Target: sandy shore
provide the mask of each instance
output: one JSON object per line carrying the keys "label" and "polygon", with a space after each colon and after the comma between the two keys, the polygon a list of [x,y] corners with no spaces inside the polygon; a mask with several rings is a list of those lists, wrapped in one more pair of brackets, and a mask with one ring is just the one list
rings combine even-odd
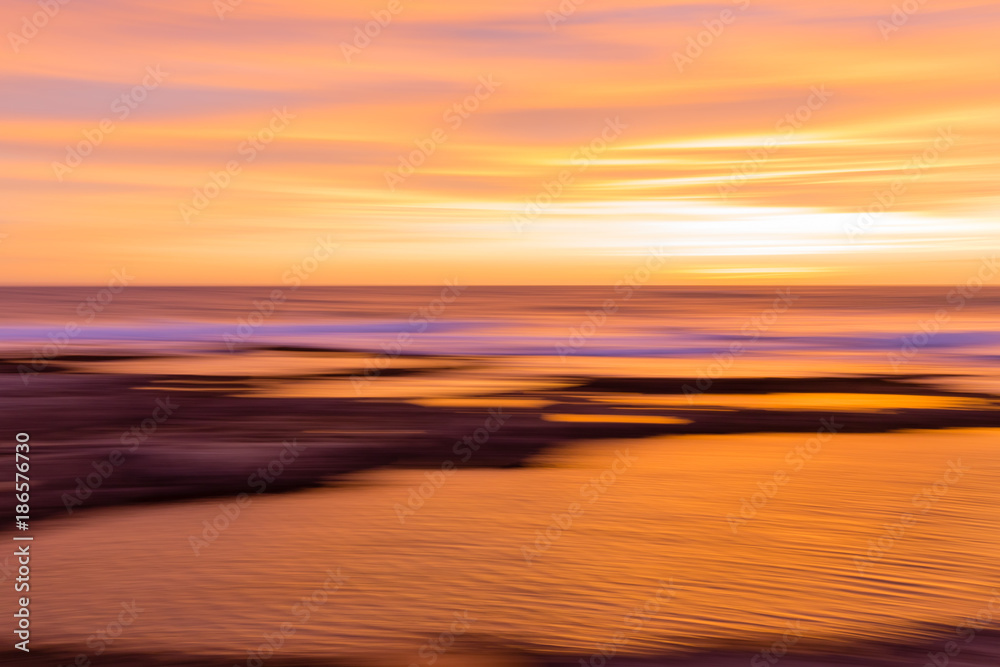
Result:
{"label": "sandy shore", "polygon": [[[1000,662],[1000,630],[985,630],[959,648],[953,657],[944,652],[954,635],[928,639],[918,645],[873,644],[845,647],[833,647],[823,652],[788,653],[778,659],[771,655],[771,662],[757,651],[733,649],[702,653],[649,656],[618,655],[604,663],[594,655],[554,655],[512,648],[499,648],[483,650],[456,650],[437,657],[435,667],[576,667],[607,664],[617,667],[732,667],[780,665],[784,667],[906,667],[996,667]],[[92,664],[110,667],[229,667],[247,665],[246,655],[121,654],[109,653],[92,659]],[[262,663],[268,667],[395,667],[414,663],[414,654],[331,658],[284,655],[279,652]],[[14,667],[34,665],[71,665],[78,653],[69,649],[34,650],[29,654],[17,651],[0,654],[0,663]]]}
{"label": "sandy shore", "polygon": [[[456,445],[501,413],[505,423],[468,465],[478,467],[518,467],[545,448],[584,439],[641,438],[661,435],[814,432],[820,419],[848,415],[849,432],[887,432],[896,430],[997,426],[996,396],[935,388],[932,376],[892,376],[718,379],[694,406],[684,401],[684,387],[696,384],[696,378],[549,377],[528,391],[473,391],[476,405],[427,405],[414,401],[364,397],[342,398],[278,397],[246,390],[263,383],[288,387],[304,382],[345,382],[351,374],[293,375],[278,378],[247,375],[109,373],[108,364],[132,359],[105,355],[58,358],[26,387],[16,374],[19,358],[0,359],[0,417],[13,428],[31,433],[35,484],[32,489],[32,519],[84,511],[97,507],[251,492],[252,476],[273,461],[287,442],[297,442],[300,453],[268,487],[268,492],[282,492],[328,483],[339,475],[378,466],[433,468],[452,456]],[[833,394],[969,402],[963,407],[849,411],[832,402],[828,409],[763,409],[738,405],[724,409],[704,409],[714,396],[824,395]],[[396,369],[395,373],[415,376],[444,364],[476,365],[476,359],[420,358],[426,368]],[[630,402],[635,396],[677,399],[661,406]],[[314,351],[312,357],[337,358],[338,351]],[[11,506],[0,507],[0,521],[12,519]],[[585,420],[586,415],[610,415],[607,421]],[[542,405],[546,408],[517,406],[517,401]]]}

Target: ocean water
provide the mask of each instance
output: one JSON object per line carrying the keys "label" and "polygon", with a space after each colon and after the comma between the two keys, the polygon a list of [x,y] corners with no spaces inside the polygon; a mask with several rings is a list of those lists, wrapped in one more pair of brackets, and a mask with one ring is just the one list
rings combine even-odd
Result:
{"label": "ocean water", "polygon": [[[43,461],[38,484],[57,499],[136,418],[122,406],[164,395],[208,409],[197,421],[184,409],[139,451],[170,455],[171,472],[136,477],[99,506],[49,515],[34,524],[33,612],[39,647],[66,647],[90,655],[169,651],[197,655],[246,655],[288,624],[280,651],[297,656],[392,656],[401,664],[432,664],[430,657],[507,647],[541,654],[587,656],[611,644],[620,656],[737,649],[750,655],[792,635],[796,650],[830,655],[874,644],[905,646],[952,639],[964,620],[1000,608],[1000,461],[997,372],[1000,292],[921,288],[669,289],[625,286],[601,288],[304,288],[267,303],[271,289],[127,288],[91,316],[97,290],[5,289],[2,388],[10,429],[29,431]],[[243,468],[249,450],[274,442],[262,462],[276,458],[282,437],[298,435],[330,465],[348,445],[377,450],[391,441],[402,453],[332,473],[291,493],[257,494],[254,485],[217,487],[138,505],[127,492],[144,485],[179,486],[206,474]],[[141,610],[112,642],[98,637],[132,601]],[[72,394],[92,408],[60,431],[60,408]],[[331,411],[328,419],[303,425],[302,408]],[[516,466],[489,462],[517,447]],[[445,631],[455,636],[447,649],[431,643]]]}
{"label": "ocean water", "polygon": [[938,287],[821,288],[817,287],[663,289],[624,284],[614,287],[522,287],[286,288],[126,288],[118,294],[95,288],[0,288],[5,314],[0,339],[6,349],[41,348],[73,324],[79,329],[68,337],[73,348],[107,345],[161,351],[165,346],[213,349],[227,341],[248,345],[298,345],[332,349],[382,350],[382,346],[395,346],[406,333],[412,337],[402,346],[405,354],[435,354],[552,356],[565,347],[575,356],[665,358],[709,357],[737,343],[746,344],[746,357],[835,354],[859,359],[896,352],[910,339],[930,330],[929,340],[917,345],[921,357],[907,363],[928,363],[928,356],[953,354],[983,362],[994,359],[1000,340],[996,317],[1000,288]]}
{"label": "ocean water", "polygon": [[[459,470],[402,523],[397,508],[428,479],[421,471],[379,470],[355,474],[342,487],[255,499],[213,540],[193,551],[190,538],[203,539],[203,521],[215,521],[227,499],[106,510],[89,517],[59,519],[37,530],[38,632],[48,642],[76,644],[116,618],[122,602],[134,601],[144,612],[115,645],[116,650],[183,650],[196,653],[235,652],[258,645],[286,621],[297,626],[287,650],[302,654],[348,655],[389,650],[415,655],[426,638],[448,630],[457,612],[475,618],[469,632],[502,644],[584,654],[626,632],[623,652],[642,654],[734,644],[765,646],[797,622],[805,633],[801,645],[822,648],[868,640],[907,641],[933,629],[950,629],[987,608],[998,592],[1000,462],[997,430],[833,436],[798,472],[785,458],[809,439],[800,435],[692,436],[625,442],[586,443],[543,456],[536,467],[513,470]],[[731,519],[781,469],[790,478],[734,531]],[[332,570],[345,581],[306,617],[301,604],[323,586]],[[626,617],[645,608],[640,628]],[[574,502],[582,509],[568,520]]]}

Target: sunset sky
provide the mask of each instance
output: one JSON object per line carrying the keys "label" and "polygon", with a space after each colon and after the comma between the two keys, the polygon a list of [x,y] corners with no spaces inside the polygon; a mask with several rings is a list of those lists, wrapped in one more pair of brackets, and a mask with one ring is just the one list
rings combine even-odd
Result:
{"label": "sunset sky", "polygon": [[663,284],[779,284],[956,283],[974,275],[981,260],[1000,249],[1000,4],[978,0],[912,1],[913,16],[896,12],[890,0],[684,2],[517,0],[485,4],[435,0],[171,0],[52,0],[3,2],[0,94],[0,284],[102,284],[124,266],[140,284],[278,284],[284,271],[311,256],[320,238],[338,244],[337,254],[309,276],[309,284],[540,284],[614,283],[656,252],[669,258],[654,281]]}

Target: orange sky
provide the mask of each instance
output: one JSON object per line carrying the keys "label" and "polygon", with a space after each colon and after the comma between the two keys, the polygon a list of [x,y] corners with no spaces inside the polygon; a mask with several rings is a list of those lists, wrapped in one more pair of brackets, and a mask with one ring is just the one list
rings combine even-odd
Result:
{"label": "orange sky", "polygon": [[500,283],[613,283],[642,265],[653,247],[669,257],[654,281],[663,284],[953,283],[974,275],[981,259],[1000,248],[997,217],[1000,143],[1000,6],[980,0],[913,2],[914,15],[893,14],[893,2],[758,0],[672,3],[590,0],[513,0],[498,4],[433,0],[303,1],[251,0],[48,0],[50,17],[34,2],[3,3],[0,92],[0,284],[104,283],[115,269],[127,267],[140,284],[278,284],[283,273],[313,252],[319,238],[333,238],[339,251],[309,276],[309,284]]}

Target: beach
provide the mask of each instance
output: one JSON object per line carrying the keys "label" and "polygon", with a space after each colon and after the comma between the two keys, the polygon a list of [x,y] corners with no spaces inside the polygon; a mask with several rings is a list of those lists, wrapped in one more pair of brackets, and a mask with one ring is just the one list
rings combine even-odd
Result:
{"label": "beach", "polygon": [[[874,298],[848,290],[806,291],[780,314],[778,290],[750,290],[724,295],[659,290],[633,297],[591,333],[582,328],[599,288],[533,291],[469,290],[430,321],[409,320],[439,292],[317,291],[291,303],[231,351],[223,338],[256,291],[212,295],[211,316],[198,313],[182,290],[138,292],[25,383],[20,371],[51,330],[64,330],[52,305],[75,302],[61,293],[41,317],[33,293],[4,333],[3,416],[31,437],[33,469],[43,480],[33,492],[33,654],[10,657],[10,664],[71,664],[80,656],[97,664],[440,665],[729,665],[923,665],[941,652],[953,666],[996,664],[998,451],[997,380],[980,360],[996,353],[989,312],[998,295],[986,294],[900,370],[890,360],[934,296],[905,290]],[[823,324],[835,315],[842,324],[836,337]]]}

